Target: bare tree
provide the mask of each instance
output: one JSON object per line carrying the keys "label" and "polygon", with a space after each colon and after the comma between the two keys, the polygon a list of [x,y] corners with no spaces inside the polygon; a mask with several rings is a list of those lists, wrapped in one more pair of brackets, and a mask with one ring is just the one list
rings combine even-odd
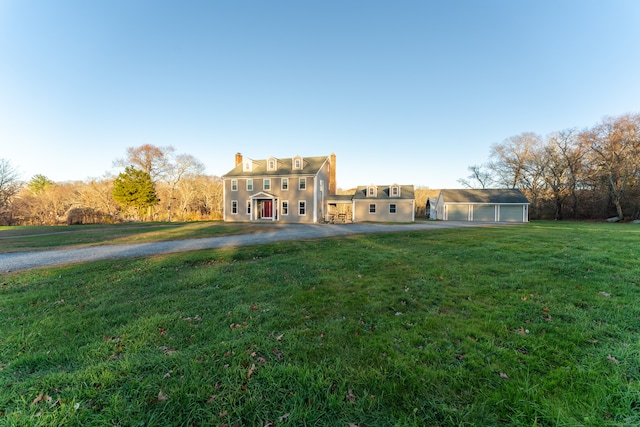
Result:
{"label": "bare tree", "polygon": [[21,187],[21,184],[19,180],[19,173],[11,164],[8,160],[0,159],[0,222],[6,222],[11,223],[10,218],[2,221],[2,217],[6,214],[10,217],[10,213],[9,208],[13,197],[17,194]]}
{"label": "bare tree", "polygon": [[172,146],[164,147],[160,147],[150,144],[146,144],[138,147],[131,147],[127,148],[127,157],[124,159],[118,159],[113,162],[114,166],[119,167],[125,167],[132,165],[148,174],[154,183],[164,178],[167,172],[170,157],[175,150]]}
{"label": "bare tree", "polygon": [[489,188],[493,185],[495,181],[493,175],[486,165],[472,165],[467,168],[471,174],[466,178],[462,178],[457,180],[463,187],[473,189],[478,189],[476,188],[484,189]]}
{"label": "bare tree", "polygon": [[[168,220],[171,221],[171,202],[175,199],[177,187],[185,177],[194,177],[202,174],[206,167],[192,155],[180,154],[174,157],[173,161],[167,165],[166,181],[169,191],[169,198],[167,206],[168,212]],[[181,200],[181,208],[183,212],[187,209],[186,206],[190,203],[186,200]]]}
{"label": "bare tree", "polygon": [[608,117],[592,128],[581,133],[580,137],[589,148],[589,160],[592,170],[607,181],[611,198],[616,210],[618,218],[624,219],[623,204],[628,187],[637,184],[640,177],[640,115],[627,114],[616,118]]}
{"label": "bare tree", "polygon": [[500,144],[494,144],[491,150],[490,158],[492,159],[489,167],[494,172],[497,177],[497,184],[508,188],[529,187],[535,185],[532,171],[538,167],[535,162],[536,156],[539,156],[542,139],[539,135],[529,132],[524,133],[508,138]]}

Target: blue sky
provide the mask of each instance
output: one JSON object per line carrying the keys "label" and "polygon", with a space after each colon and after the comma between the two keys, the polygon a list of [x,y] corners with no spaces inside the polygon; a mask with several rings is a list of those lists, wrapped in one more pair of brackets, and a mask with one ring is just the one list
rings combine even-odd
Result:
{"label": "blue sky", "polygon": [[459,188],[458,179],[468,176],[467,166],[487,161],[491,145],[523,132],[548,133],[569,128],[586,129],[608,116],[640,112],[640,0],[380,1],[223,0],[215,1],[109,0],[0,0],[0,158],[9,160],[25,180],[38,173],[55,181],[84,180],[113,172],[112,161],[125,156],[127,147],[145,145],[174,146],[177,153],[189,153],[204,163],[209,174],[221,175],[232,169],[236,151],[251,159],[337,154],[338,187],[394,183],[441,188]]}

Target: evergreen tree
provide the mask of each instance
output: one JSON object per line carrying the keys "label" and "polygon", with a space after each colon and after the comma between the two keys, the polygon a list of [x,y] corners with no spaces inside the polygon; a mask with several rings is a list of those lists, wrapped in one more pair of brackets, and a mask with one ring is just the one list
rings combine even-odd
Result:
{"label": "evergreen tree", "polygon": [[125,171],[119,174],[114,181],[113,197],[115,201],[125,209],[132,207],[136,208],[138,213],[140,217],[144,209],[152,207],[160,201],[156,193],[155,186],[148,172],[137,169],[133,166],[127,166]]}

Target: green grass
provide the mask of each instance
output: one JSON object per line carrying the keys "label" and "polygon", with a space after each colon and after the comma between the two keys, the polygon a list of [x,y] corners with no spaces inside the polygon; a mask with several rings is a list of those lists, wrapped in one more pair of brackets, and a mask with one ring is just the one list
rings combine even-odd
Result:
{"label": "green grass", "polygon": [[225,235],[251,233],[264,230],[273,226],[266,224],[231,224],[218,221],[208,221],[206,222],[182,223],[131,223],[100,225],[59,226],[36,226],[0,227],[0,253],[8,253],[12,252],[42,250],[111,244],[140,243],[168,240],[175,240],[210,237]]}
{"label": "green grass", "polygon": [[640,425],[640,228],[629,224],[583,224],[547,222],[518,226],[366,235],[208,251],[33,270],[0,277],[0,426],[207,426],[211,425],[402,426],[609,426]]}

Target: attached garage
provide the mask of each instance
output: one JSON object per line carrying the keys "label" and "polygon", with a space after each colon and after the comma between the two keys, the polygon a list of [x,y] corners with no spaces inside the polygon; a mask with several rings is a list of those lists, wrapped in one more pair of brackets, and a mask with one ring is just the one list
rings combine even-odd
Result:
{"label": "attached garage", "polygon": [[528,216],[529,202],[519,189],[483,189],[479,190],[467,189],[441,190],[436,206],[438,219],[453,221],[496,222],[528,222]]}

